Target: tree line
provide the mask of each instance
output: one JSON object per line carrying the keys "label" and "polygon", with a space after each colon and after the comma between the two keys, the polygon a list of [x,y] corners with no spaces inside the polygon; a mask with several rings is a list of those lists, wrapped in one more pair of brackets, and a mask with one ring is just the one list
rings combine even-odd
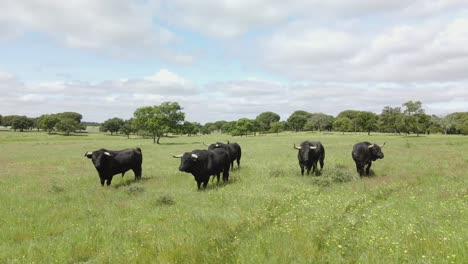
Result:
{"label": "tree line", "polygon": [[311,113],[304,110],[294,111],[286,120],[282,121],[277,113],[268,111],[261,113],[254,119],[242,118],[236,121],[227,121],[221,120],[204,124],[186,121],[183,109],[177,102],[164,102],[160,105],[142,107],[135,110],[132,118],[125,120],[118,117],[110,118],[101,124],[81,122],[82,114],[72,112],[43,115],[37,118],[29,118],[25,116],[0,116],[0,125],[7,126],[14,130],[41,129],[49,133],[60,131],[67,135],[80,130],[85,130],[87,125],[100,125],[100,131],[115,134],[129,135],[134,134],[151,137],[154,143],[159,144],[160,138],[169,133],[192,135],[201,134],[224,133],[236,136],[256,135],[258,133],[279,133],[283,131],[325,131],[352,132],[382,132],[400,134],[428,134],[432,133],[455,134],[468,134],[468,112],[453,113],[442,117],[426,114],[420,101],[409,101],[397,107],[385,106],[380,114],[365,111],[353,110],[345,110],[339,113],[336,117],[322,113]]}

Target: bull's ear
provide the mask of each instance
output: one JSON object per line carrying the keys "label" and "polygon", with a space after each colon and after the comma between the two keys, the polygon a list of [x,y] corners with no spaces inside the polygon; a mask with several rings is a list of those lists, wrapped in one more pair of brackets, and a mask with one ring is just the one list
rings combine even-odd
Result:
{"label": "bull's ear", "polygon": [[110,156],[112,155],[108,152],[104,152],[104,155],[109,156]]}
{"label": "bull's ear", "polygon": [[375,144],[372,144],[368,146],[369,149],[375,146],[373,145]]}
{"label": "bull's ear", "polygon": [[92,153],[94,152],[87,152],[83,155],[89,159],[93,158],[92,157]]}

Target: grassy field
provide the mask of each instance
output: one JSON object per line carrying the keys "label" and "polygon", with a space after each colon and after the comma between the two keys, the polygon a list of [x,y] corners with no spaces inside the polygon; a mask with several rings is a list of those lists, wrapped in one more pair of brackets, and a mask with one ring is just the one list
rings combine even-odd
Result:
{"label": "grassy field", "polygon": [[[161,138],[162,145],[152,144],[152,139],[130,138],[93,133],[85,133],[74,136],[49,135],[41,132],[0,132],[0,263],[74,263],[79,262],[104,263],[468,263],[468,137],[439,135],[408,137],[390,135],[291,133],[234,138],[224,135]],[[210,143],[218,140],[236,142],[242,146],[241,168],[232,170],[229,184],[217,186],[211,182],[205,192],[198,192],[192,175],[177,171],[180,160],[170,156],[195,149],[204,149],[202,142]],[[97,173],[90,160],[83,157],[84,152],[105,148],[115,150],[140,146],[143,153],[143,180],[137,183],[133,182],[133,172],[128,172],[122,180],[117,174],[110,187],[101,187]],[[322,176],[301,176],[293,144],[305,140],[321,140],[326,150],[325,167]],[[352,144],[364,140],[386,145],[383,149],[386,158],[373,163],[371,177],[358,178],[351,156]]]}

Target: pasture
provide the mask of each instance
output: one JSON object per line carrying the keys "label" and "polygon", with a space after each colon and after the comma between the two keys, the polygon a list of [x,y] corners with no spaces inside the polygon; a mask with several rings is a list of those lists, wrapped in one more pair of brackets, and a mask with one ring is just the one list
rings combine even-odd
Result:
{"label": "pasture", "polygon": [[[18,132],[0,131],[0,263],[74,263],[79,262],[104,263],[468,263],[468,137],[435,135],[415,137],[375,134],[369,136],[362,134],[285,133],[243,137],[216,134],[207,136],[177,136],[161,139],[161,145],[153,144],[151,139],[107,135],[99,133],[87,133],[71,136],[49,135],[42,132]],[[171,156],[195,149],[205,149],[201,142],[227,141],[240,143],[242,150],[241,168],[230,172],[230,184],[216,186],[211,180],[205,193],[198,191],[192,175],[178,171],[180,160]],[[122,178],[117,174],[110,187],[101,187],[97,173],[90,160],[82,156],[85,152],[105,148],[114,150],[140,146],[143,153],[143,180],[135,184],[132,170]],[[293,143],[299,144],[302,140],[320,140],[326,149],[325,166],[321,176],[301,176]],[[352,145],[361,141],[368,141],[387,145],[382,149],[386,157],[373,163],[370,177],[359,178],[351,157]]]}

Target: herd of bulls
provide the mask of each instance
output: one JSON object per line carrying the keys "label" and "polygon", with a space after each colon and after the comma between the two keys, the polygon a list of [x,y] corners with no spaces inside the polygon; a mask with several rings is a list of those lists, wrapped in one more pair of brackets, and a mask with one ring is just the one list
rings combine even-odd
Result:
{"label": "herd of bulls", "polygon": [[[236,161],[239,169],[242,151],[238,143],[229,143],[225,144],[219,142],[209,145],[207,150],[195,150],[178,155],[172,157],[182,159],[179,168],[180,171],[190,173],[194,176],[198,189],[206,189],[208,183],[211,176],[216,177],[218,184],[222,172],[223,182],[228,182],[229,178],[229,170],[234,168],[234,161]],[[105,184],[110,185],[114,175],[122,173],[122,178],[128,170],[133,170],[136,182],[141,179],[142,171],[142,151],[139,147],[117,151],[102,149],[85,153],[85,157],[91,159],[99,175],[100,180],[102,187]],[[302,176],[306,170],[307,174],[314,173],[318,175],[323,168],[325,156],[325,147],[318,141],[304,141],[299,146],[293,145],[298,151],[298,159]],[[368,176],[373,160],[382,159],[384,155],[381,150],[385,143],[381,146],[367,142],[363,142],[353,145],[352,157],[356,165],[357,172],[362,176],[365,172]],[[320,165],[320,172],[317,166],[318,162]]]}

